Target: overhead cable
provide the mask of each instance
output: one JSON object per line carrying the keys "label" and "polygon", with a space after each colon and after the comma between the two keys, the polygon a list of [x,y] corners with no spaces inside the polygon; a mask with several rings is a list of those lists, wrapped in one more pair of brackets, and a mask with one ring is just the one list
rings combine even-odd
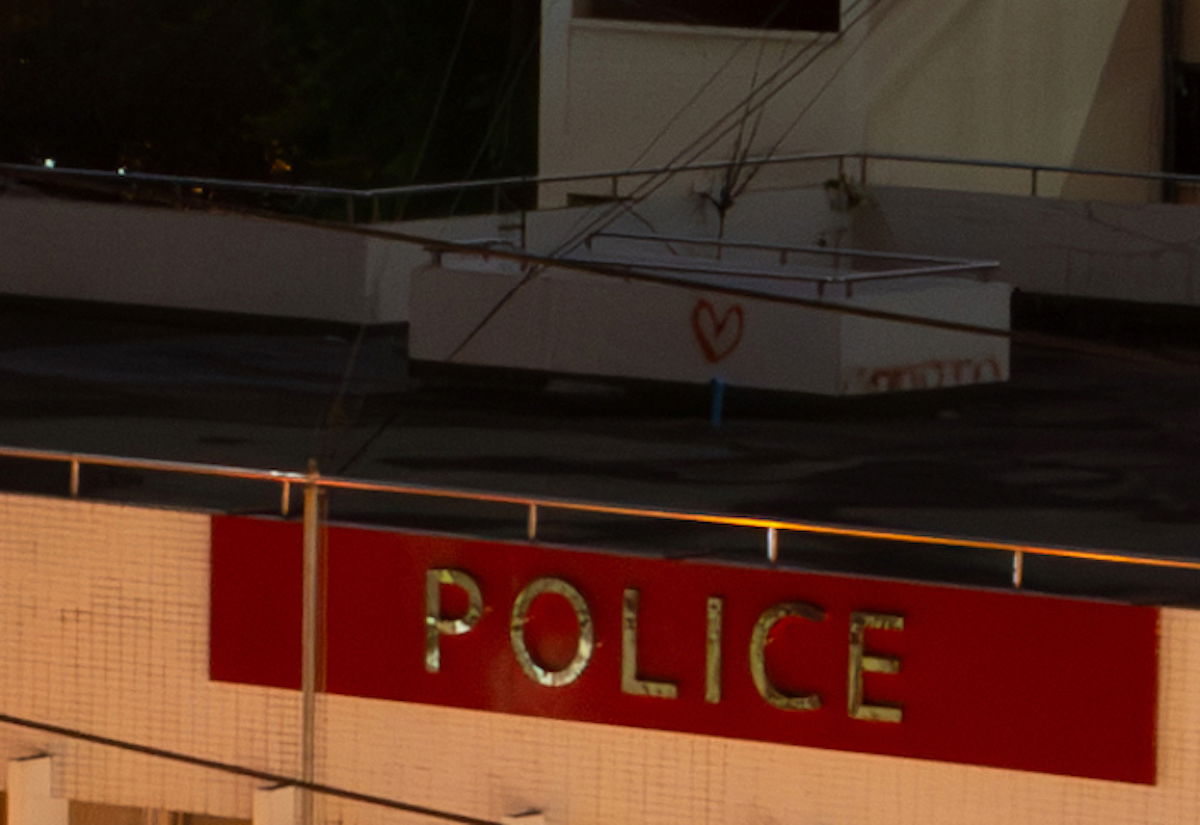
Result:
{"label": "overhead cable", "polygon": [[[858,25],[882,0],[853,0],[846,11],[868,4],[867,8],[861,11],[830,40],[822,41],[818,38],[808,43],[783,65],[774,71],[760,84],[664,165],[664,169],[636,186],[630,195],[579,230],[573,228],[570,237],[552,250],[551,257],[556,257],[575,248],[587,238],[609,225],[630,207],[627,201],[640,202],[666,184],[684,166],[693,161],[730,133],[753,112],[757,112],[806,70],[849,31]],[[472,327],[451,352],[451,360],[463,351],[518,293],[541,273],[538,268],[530,268],[522,279],[496,300],[489,311]],[[796,65],[818,44],[822,44],[820,50],[796,69]],[[730,124],[730,118],[739,118]]]}

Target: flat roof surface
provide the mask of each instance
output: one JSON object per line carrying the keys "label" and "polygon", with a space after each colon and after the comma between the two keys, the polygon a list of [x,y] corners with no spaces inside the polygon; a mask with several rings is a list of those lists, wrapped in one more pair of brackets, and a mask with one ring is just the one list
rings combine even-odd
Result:
{"label": "flat roof surface", "polygon": [[[1158,361],[1129,361],[1013,346],[1012,380],[1006,384],[836,400],[727,388],[723,419],[713,426],[707,389],[477,371],[405,376],[403,357],[386,337],[220,324],[169,314],[168,319],[17,301],[0,303],[1,445],[302,471],[314,456],[323,474],[478,490],[852,525],[1200,560],[1200,351],[1157,349]],[[1011,554],[788,533],[779,539],[781,565],[1000,587],[1009,585]],[[540,540],[604,549],[765,563],[762,530],[543,512]],[[330,519],[517,540],[525,536],[522,508],[338,491],[330,494]],[[277,514],[279,493],[269,485],[86,467],[80,492],[85,498]],[[1200,604],[1200,573],[1029,557],[1025,570],[1026,589],[1168,604]],[[65,495],[68,477],[62,464],[0,460],[4,489]]]}

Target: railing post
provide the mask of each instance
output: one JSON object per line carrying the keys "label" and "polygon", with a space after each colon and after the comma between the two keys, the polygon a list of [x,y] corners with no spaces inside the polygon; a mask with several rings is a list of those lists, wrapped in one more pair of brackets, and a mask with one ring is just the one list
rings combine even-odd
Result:
{"label": "railing post", "polygon": [[1023,587],[1024,555],[1023,551],[1018,550],[1013,552],[1012,569],[1012,581],[1013,587],[1019,589]]}
{"label": "railing post", "polygon": [[1038,167],[1031,167],[1031,184],[1030,195],[1034,197],[1038,195]]}
{"label": "railing post", "polygon": [[291,484],[289,480],[283,480],[281,487],[281,515],[287,517],[290,513],[291,488]]}
{"label": "railing post", "polygon": [[535,541],[537,537],[538,525],[538,509],[537,505],[532,503],[528,505],[527,518],[527,538],[531,541]]}
{"label": "railing post", "polygon": [[777,563],[778,559],[778,537],[777,528],[773,527],[767,527],[766,540],[767,557],[771,564]]}
{"label": "railing post", "polygon": [[[301,728],[301,778],[308,783],[315,782],[315,734],[318,670],[320,571],[320,490],[318,484],[319,476],[316,459],[310,459],[303,497],[302,639]],[[312,825],[314,817],[314,803],[312,791],[305,789],[301,791],[299,825]]]}
{"label": "railing post", "polygon": [[69,474],[69,491],[70,497],[75,498],[79,497],[80,487],[80,474],[81,470],[80,461],[76,458],[70,459]]}
{"label": "railing post", "polygon": [[355,224],[355,212],[354,195],[347,195],[345,199],[346,205],[346,209],[347,223],[351,224]]}

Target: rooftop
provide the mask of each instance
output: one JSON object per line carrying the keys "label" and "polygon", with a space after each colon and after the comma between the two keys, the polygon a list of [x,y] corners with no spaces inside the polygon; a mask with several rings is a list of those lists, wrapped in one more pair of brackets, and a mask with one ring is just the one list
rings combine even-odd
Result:
{"label": "rooftop", "polygon": [[[100,306],[12,299],[0,303],[0,412],[5,446],[303,472],[314,457],[323,476],[550,499],[896,531],[1199,561],[1200,460],[1200,350],[1154,342],[1128,361],[1013,344],[1012,380],[1006,384],[837,399],[727,389],[722,418],[716,423],[703,389],[476,371],[400,374],[387,342],[343,328],[266,325],[251,319],[181,313],[141,313]],[[784,529],[777,540],[779,565],[999,587],[1011,586],[1012,554],[951,543],[943,546]],[[540,509],[539,541],[679,557],[710,556],[766,565],[762,528]],[[526,512],[512,503],[340,490],[330,492],[329,519],[519,540],[526,536]],[[279,514],[279,492],[259,483],[121,468],[82,468],[80,496],[108,501]],[[1023,563],[1026,589],[1167,604],[1200,604],[1200,572],[1030,555]],[[2,460],[4,489],[66,496],[69,476],[59,461]]]}

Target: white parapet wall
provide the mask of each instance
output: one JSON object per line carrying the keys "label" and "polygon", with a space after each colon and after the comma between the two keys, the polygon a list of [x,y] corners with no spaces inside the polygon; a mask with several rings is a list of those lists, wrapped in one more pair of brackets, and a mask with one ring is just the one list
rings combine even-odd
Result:
{"label": "white parapet wall", "polygon": [[[495,821],[520,811],[541,810],[547,823],[663,825],[784,822],[904,825],[1118,823],[1125,825],[1191,825],[1200,802],[1200,612],[1165,608],[1161,613],[1156,783],[1144,785],[584,723],[340,696],[323,696],[317,708],[317,782]],[[280,774],[295,775],[300,763],[300,698],[293,691],[210,682],[209,677],[209,517],[202,514],[5,494],[0,495],[0,624],[0,708],[7,714]],[[57,798],[250,819],[256,807],[264,815],[263,782],[5,724],[0,726],[0,757],[10,760],[50,753],[53,759],[52,793]],[[316,823],[431,823],[432,818],[319,796]]]}
{"label": "white parapet wall", "polygon": [[[529,280],[519,272],[430,266],[414,272],[409,356],[418,361],[466,364],[572,374],[699,384],[718,379],[732,386],[831,395],[939,388],[1007,380],[1009,372],[1008,339],[850,315],[782,302],[773,298],[730,295],[703,283],[668,285],[550,269]],[[830,305],[874,310],[1008,330],[1010,288],[1005,284],[929,276],[897,282],[868,282],[855,286],[853,296],[830,300]],[[810,302],[818,297],[815,286],[801,291]]]}
{"label": "white parapet wall", "polygon": [[[336,225],[320,228],[271,219],[224,212],[87,201],[38,196],[24,189],[0,194],[0,294],[24,296],[358,324],[398,324],[408,322],[408,273],[428,258],[420,245],[344,232]],[[500,215],[408,222],[403,231],[437,237],[492,237],[498,234],[497,225],[511,220]]]}

